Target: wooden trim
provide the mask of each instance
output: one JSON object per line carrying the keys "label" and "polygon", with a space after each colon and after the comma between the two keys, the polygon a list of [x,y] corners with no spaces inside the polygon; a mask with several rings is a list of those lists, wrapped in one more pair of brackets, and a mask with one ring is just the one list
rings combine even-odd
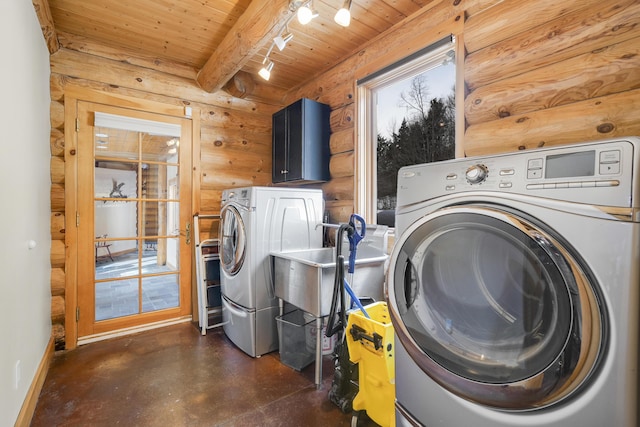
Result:
{"label": "wooden trim", "polygon": [[65,342],[65,349],[74,349],[77,345],[77,323],[76,319],[77,299],[77,238],[78,230],[76,224],[77,203],[75,187],[77,183],[77,153],[78,141],[75,123],[77,115],[77,99],[65,93],[64,101],[65,117],[64,133],[65,137],[65,186],[64,190],[65,222]]}
{"label": "wooden trim", "polygon": [[38,399],[45,381],[54,352],[54,337],[51,335],[48,343],[35,375],[30,386],[22,406],[15,423],[15,427],[27,427],[30,425]]}
{"label": "wooden trim", "polygon": [[455,54],[456,71],[455,94],[455,158],[460,158],[465,156],[464,137],[466,128],[465,107],[465,100],[467,96],[467,91],[465,83],[465,67],[464,67],[466,51],[463,32],[456,35]]}
{"label": "wooden trim", "polygon": [[[65,97],[71,97],[78,100],[108,105],[115,106],[119,108],[125,108],[147,112],[152,112],[155,114],[162,114],[181,118],[185,117],[185,111],[184,106],[172,105],[149,100],[130,97],[113,93],[107,93],[79,86],[67,85],[65,88]],[[65,117],[65,125],[67,122],[67,117]]]}
{"label": "wooden trim", "polygon": [[355,70],[354,76],[356,81],[372,73],[390,65],[440,40],[448,35],[452,34],[458,37],[462,34],[463,28],[464,14],[460,13],[432,27],[422,28],[420,33],[416,33],[412,38],[398,48],[392,50],[382,55]]}

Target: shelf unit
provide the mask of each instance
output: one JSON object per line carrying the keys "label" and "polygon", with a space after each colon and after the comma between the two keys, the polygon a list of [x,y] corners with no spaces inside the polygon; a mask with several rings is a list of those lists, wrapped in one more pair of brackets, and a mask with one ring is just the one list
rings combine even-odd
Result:
{"label": "shelf unit", "polygon": [[[194,215],[194,222],[195,248],[198,305],[198,316],[199,326],[202,335],[206,335],[207,330],[215,327],[222,326],[222,307],[220,283],[220,256],[219,251],[220,247],[218,239],[207,239],[200,241],[200,220],[205,219],[209,219],[220,220],[220,215]],[[210,323],[210,317],[220,320],[218,322]]]}

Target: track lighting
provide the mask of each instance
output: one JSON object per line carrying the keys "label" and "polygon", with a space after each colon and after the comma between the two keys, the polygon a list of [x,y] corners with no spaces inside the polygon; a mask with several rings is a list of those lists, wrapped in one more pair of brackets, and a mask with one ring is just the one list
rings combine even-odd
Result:
{"label": "track lighting", "polygon": [[313,19],[319,15],[313,9],[313,2],[309,1],[308,3],[300,7],[297,12],[298,21],[303,25],[307,24]]}
{"label": "track lighting", "polygon": [[342,7],[338,10],[334,18],[335,22],[344,27],[349,27],[350,23],[351,16],[350,11],[352,0],[345,0]]}
{"label": "track lighting", "polygon": [[287,43],[293,38],[293,33],[289,33],[285,35],[281,34],[274,39],[274,42],[280,51],[284,50],[284,47],[285,49]]}
{"label": "track lighting", "polygon": [[265,57],[263,61],[263,66],[259,71],[258,73],[263,79],[268,81],[270,78],[271,71],[274,67],[274,63],[266,57]]}

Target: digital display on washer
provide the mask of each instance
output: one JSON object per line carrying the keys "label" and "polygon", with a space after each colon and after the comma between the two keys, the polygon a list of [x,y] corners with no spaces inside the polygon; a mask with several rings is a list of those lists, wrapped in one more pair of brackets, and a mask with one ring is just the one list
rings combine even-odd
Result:
{"label": "digital display on washer", "polygon": [[558,178],[571,177],[594,176],[595,172],[595,150],[590,151],[583,151],[571,153],[554,155],[550,155],[546,157],[546,165],[545,178]]}

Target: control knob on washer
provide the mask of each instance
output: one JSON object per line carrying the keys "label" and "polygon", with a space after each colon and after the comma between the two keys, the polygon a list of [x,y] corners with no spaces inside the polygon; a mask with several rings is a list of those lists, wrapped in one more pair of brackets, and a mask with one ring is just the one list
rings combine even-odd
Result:
{"label": "control knob on washer", "polygon": [[488,168],[484,165],[480,164],[476,164],[469,167],[465,173],[465,177],[470,184],[477,184],[483,182],[486,178],[488,174]]}

